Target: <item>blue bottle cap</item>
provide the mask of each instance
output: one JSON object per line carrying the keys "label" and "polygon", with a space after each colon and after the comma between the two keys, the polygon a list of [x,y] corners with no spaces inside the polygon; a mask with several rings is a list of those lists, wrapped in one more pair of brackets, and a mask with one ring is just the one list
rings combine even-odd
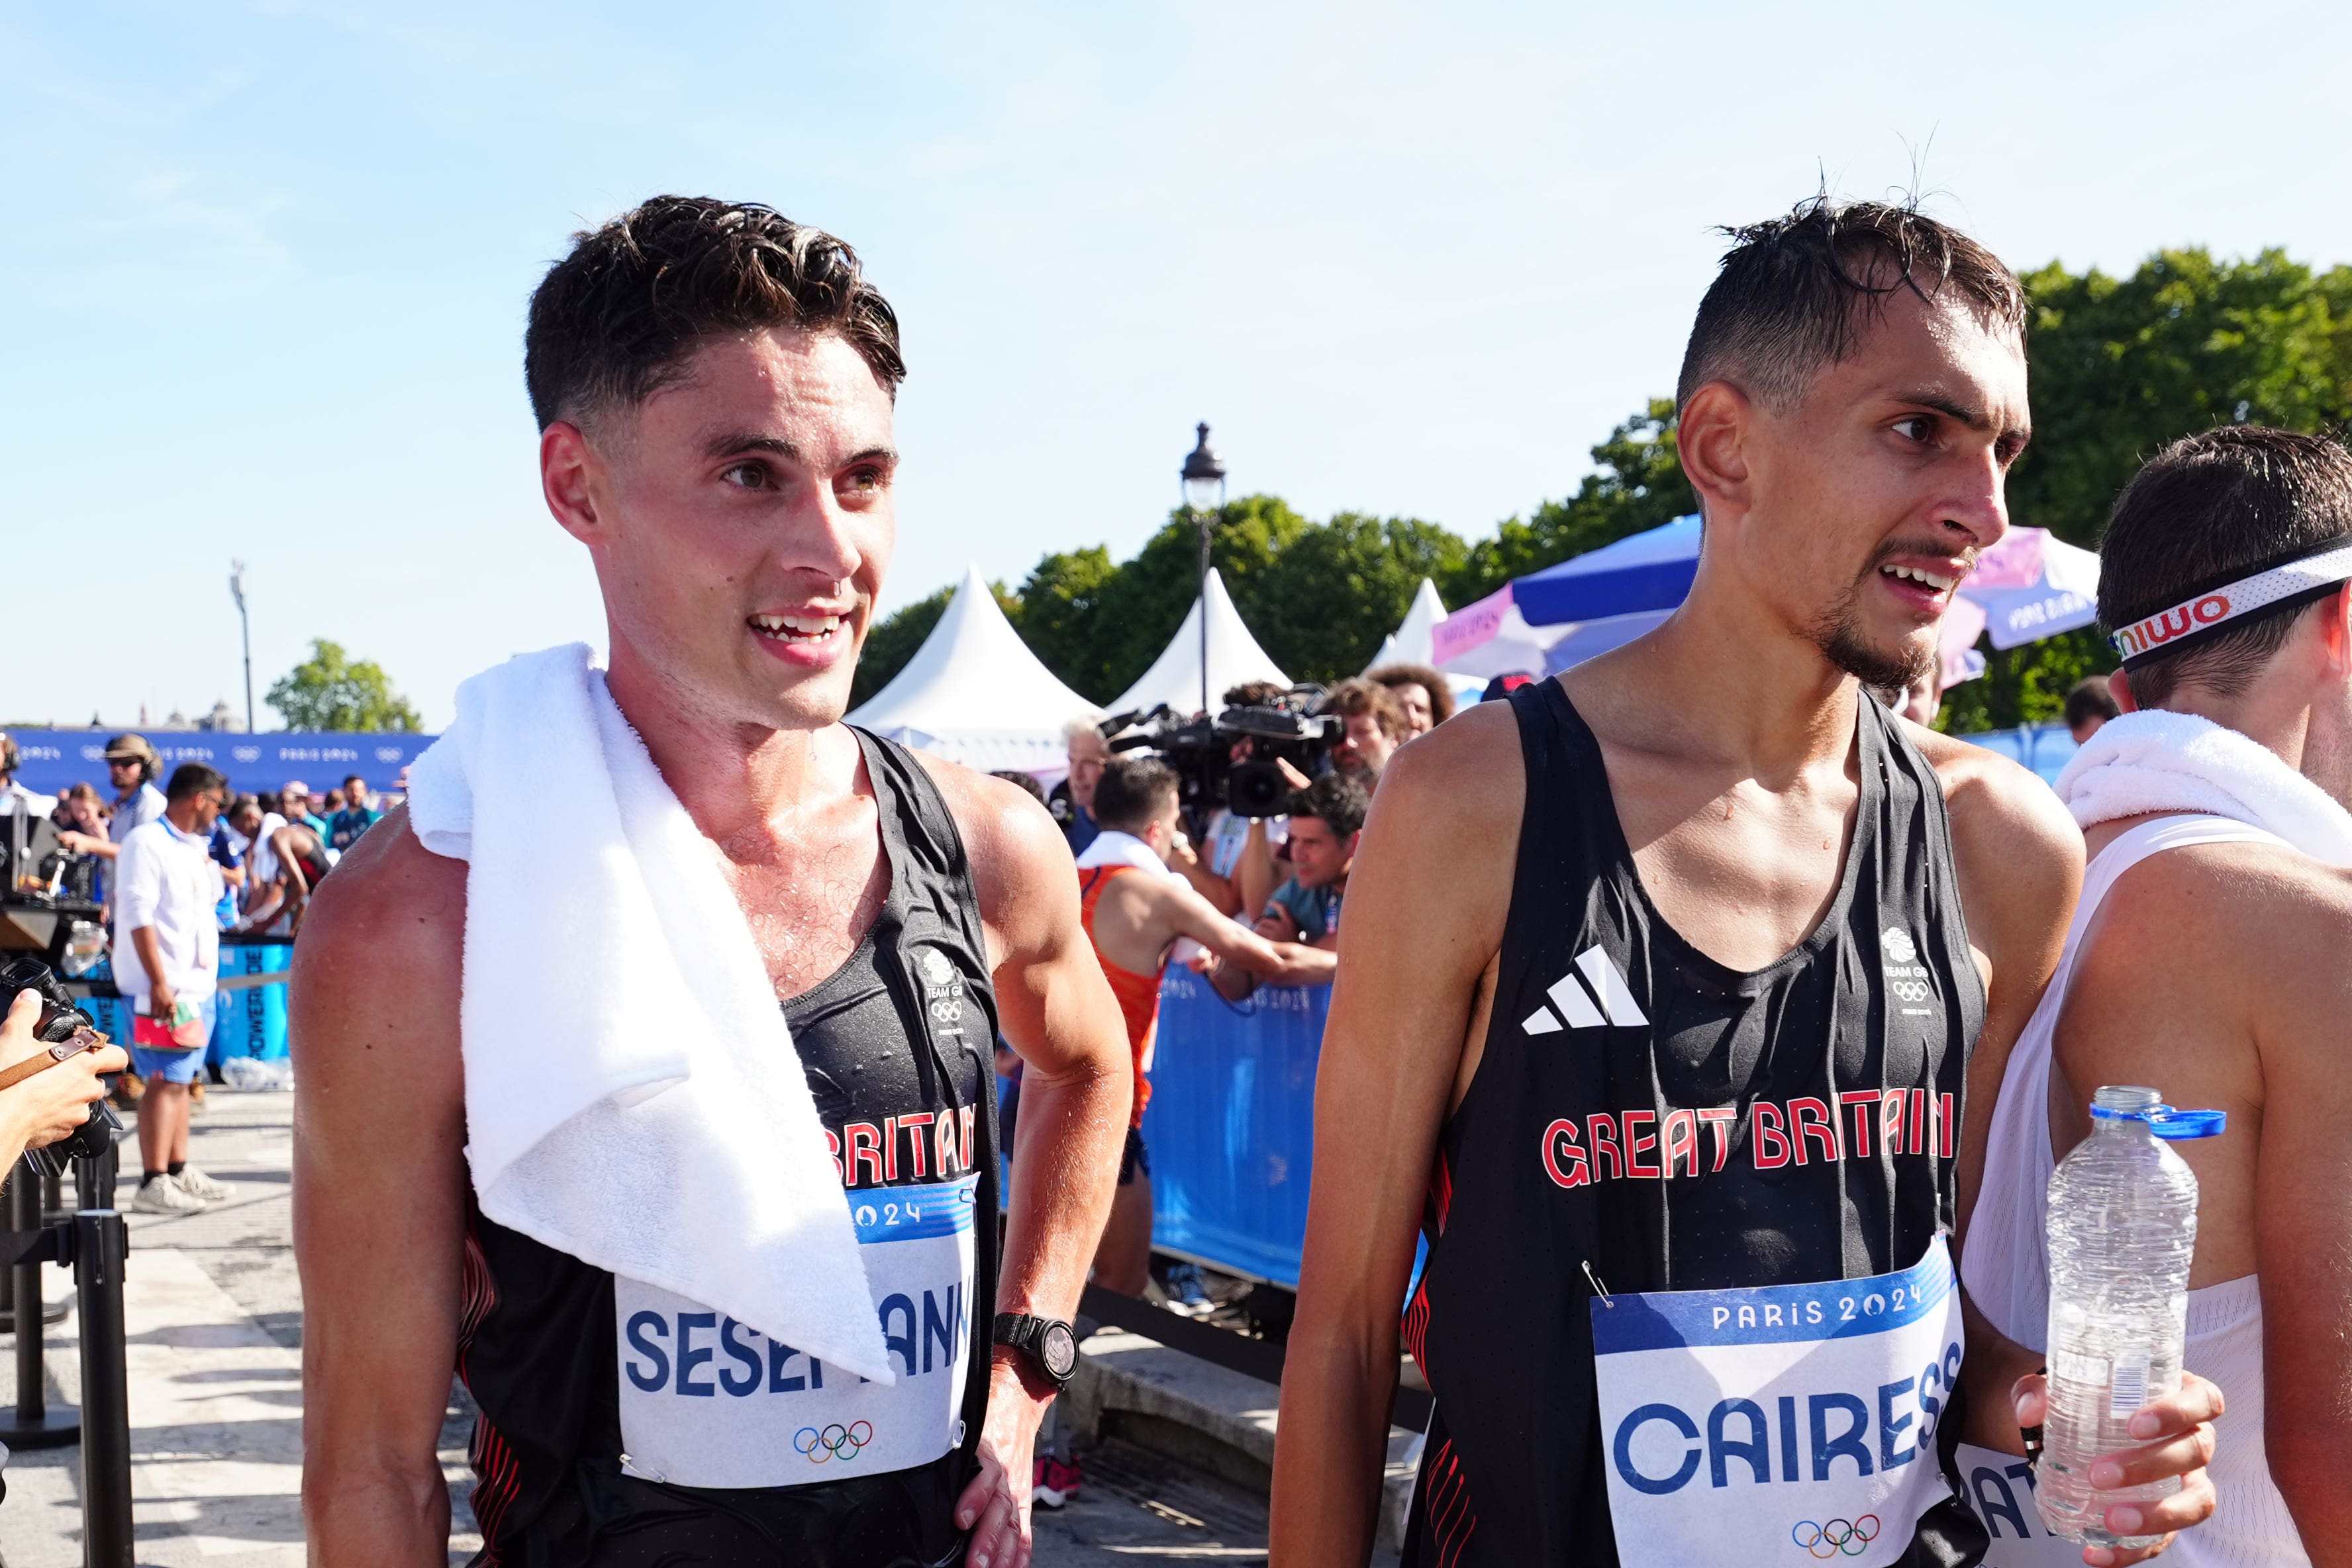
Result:
{"label": "blue bottle cap", "polygon": [[2090,1113],[2095,1119],[2138,1121],[2147,1125],[2154,1135],[2169,1141],[2187,1141],[2219,1135],[2226,1130],[2226,1112],[2215,1110],[2180,1110],[2162,1103],[2142,1109],[2125,1110],[2092,1105]]}
{"label": "blue bottle cap", "polygon": [[2192,1140],[2219,1135],[2225,1131],[2226,1112],[2210,1109],[2180,1110],[2159,1107],[2145,1117],[2152,1132],[2158,1137],[2170,1141]]}

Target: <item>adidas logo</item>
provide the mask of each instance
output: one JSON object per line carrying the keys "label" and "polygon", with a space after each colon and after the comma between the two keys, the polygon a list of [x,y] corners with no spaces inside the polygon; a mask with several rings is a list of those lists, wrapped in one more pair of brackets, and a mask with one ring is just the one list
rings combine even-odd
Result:
{"label": "adidas logo", "polygon": [[1558,1012],[1540,1006],[1522,1022],[1523,1031],[1532,1036],[1561,1031],[1560,1015],[1567,1018],[1566,1027],[1645,1026],[1648,1021],[1633,998],[1627,982],[1601,948],[1594,945],[1576,958],[1574,970],[1549,987],[1547,994]]}

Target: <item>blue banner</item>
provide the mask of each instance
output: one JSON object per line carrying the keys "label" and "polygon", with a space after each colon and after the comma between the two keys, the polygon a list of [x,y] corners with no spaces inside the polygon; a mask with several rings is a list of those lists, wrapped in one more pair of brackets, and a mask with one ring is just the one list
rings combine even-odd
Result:
{"label": "blue banner", "polygon": [[1171,965],[1163,982],[1159,1035],[1145,1126],[1154,1194],[1154,1244],[1295,1289],[1306,1228],[1312,1164],[1315,1084],[1329,987],[1260,988],[1247,1003],[1227,1004],[1190,970]]}
{"label": "blue banner", "polygon": [[[438,737],[423,733],[292,731],[251,735],[231,731],[140,731],[163,762],[158,787],[179,763],[203,762],[226,774],[237,793],[276,791],[293,779],[308,784],[316,796],[341,785],[344,776],[356,773],[380,792]],[[110,801],[113,796],[102,752],[115,730],[10,730],[23,758],[17,781],[38,793],[60,794],[76,783],[89,782]]]}

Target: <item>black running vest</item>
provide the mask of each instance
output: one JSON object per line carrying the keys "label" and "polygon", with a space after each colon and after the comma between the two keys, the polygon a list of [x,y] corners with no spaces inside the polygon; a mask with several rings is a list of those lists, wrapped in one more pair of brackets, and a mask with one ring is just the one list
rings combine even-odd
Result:
{"label": "black running vest", "polygon": [[[972,1476],[986,1405],[997,1260],[998,1170],[992,1053],[997,1016],[981,920],[962,844],[946,802],[920,763],[901,747],[858,731],[891,878],[885,906],[852,957],[828,978],[782,1006],[817,1109],[853,1193],[918,1187],[977,1171],[974,1279],[969,1303],[961,1441],[933,1464],[808,1486],[730,1489],[685,1488],[624,1475],[618,1402],[619,1357],[612,1275],[488,1220],[469,1202],[458,1371],[480,1409],[470,1454],[477,1479],[471,1503],[485,1542],[477,1568],[633,1568],[790,1564],[793,1568],[916,1568],[961,1558],[952,1504]],[[961,972],[962,1007],[941,998],[935,952]],[[733,1370],[723,1353],[702,1374]],[[933,981],[928,999],[918,961]],[[915,1158],[916,1139],[933,1158]]]}
{"label": "black running vest", "polygon": [[[1491,1020],[1470,1090],[1443,1130],[1423,1220],[1428,1261],[1404,1316],[1404,1340],[1435,1396],[1403,1557],[1408,1568],[1616,1568],[1588,1304],[1596,1292],[1707,1289],[1861,1278],[1908,1268],[1953,1220],[1964,1070],[1983,1021],[1983,988],[1969,954],[1940,789],[1931,767],[1874,700],[1858,701],[1859,804],[1839,893],[1814,934],[1769,967],[1744,974],[1717,963],[1681,939],[1648,901],[1620,826],[1598,743],[1556,679],[1512,693],[1528,771],[1525,811]],[[1929,1511],[1904,1565],[1973,1563],[1986,1537],[1959,1503]]]}

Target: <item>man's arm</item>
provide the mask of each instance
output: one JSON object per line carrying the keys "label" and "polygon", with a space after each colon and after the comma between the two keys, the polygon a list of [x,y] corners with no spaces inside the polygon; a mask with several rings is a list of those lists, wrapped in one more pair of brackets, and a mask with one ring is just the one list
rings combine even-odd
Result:
{"label": "man's arm", "polygon": [[[2081,834],[2057,796],[2033,774],[1990,752],[1909,725],[1907,732],[1935,764],[1948,801],[1954,858],[1970,942],[1979,961],[1987,990],[1987,1016],[1967,1074],[1958,1171],[1960,1234],[1963,1239],[1981,1180],[1992,1112],[2012,1047],[2038,1005],[2057,962],[2080,888],[2084,857]],[[2023,1451],[2010,1391],[2019,1377],[2037,1372],[2042,1358],[2000,1335],[1965,1295],[1964,1421],[1969,1440],[2006,1452]]]}
{"label": "man's arm", "polygon": [[318,1562],[444,1567],[450,1510],[436,1450],[457,1353],[467,1180],[458,1024],[466,865],[428,853],[409,831],[404,811],[346,855],[332,885],[322,889],[295,949],[289,1021],[303,1049],[295,1102],[294,1233],[304,1301],[304,1510],[312,1552]]}
{"label": "man's arm", "polygon": [[[1121,1013],[1080,923],[1078,890],[1066,842],[1045,811],[1015,786],[924,758],[952,807],[964,839],[989,940],[1002,1032],[1024,1063],[1009,1212],[996,1310],[1060,1320],[1072,1318],[1108,1214],[1133,1092],[1132,1068]],[[972,1531],[967,1560],[973,1568],[1026,1568],[1034,1433],[1055,1390],[1013,1350],[994,1352],[987,1425],[981,1442],[981,1471],[957,1503],[957,1524]]]}
{"label": "man's arm", "polygon": [[[2265,1009],[2256,1036],[2263,1083],[2253,1206],[2254,1237],[2263,1314],[2263,1435],[2270,1472],[2289,1506],[2305,1551],[2315,1565],[2352,1563],[2352,1152],[2345,1134],[2352,1123],[2352,1078],[2342,1068],[2344,1021],[2352,1016],[2352,906],[2326,920],[2300,920],[2289,939],[2301,952],[2272,950],[2274,977],[2288,977],[2294,1009]],[[2289,999],[2264,986],[2278,1005]]]}
{"label": "man's arm", "polygon": [[[1465,1074],[1466,1045],[1482,1005],[1482,978],[1500,947],[1526,791],[1515,717],[1507,704],[1463,715],[1389,762],[1350,876],[1347,945],[1339,959],[1317,1086],[1317,1155],[1297,1306],[1283,1384],[1273,1489],[1272,1559],[1286,1568],[1361,1568],[1370,1550],[1390,1410],[1398,1370],[1398,1321],[1440,1128]],[[1350,1152],[1370,1142],[1385,1152],[1369,1163]]]}

